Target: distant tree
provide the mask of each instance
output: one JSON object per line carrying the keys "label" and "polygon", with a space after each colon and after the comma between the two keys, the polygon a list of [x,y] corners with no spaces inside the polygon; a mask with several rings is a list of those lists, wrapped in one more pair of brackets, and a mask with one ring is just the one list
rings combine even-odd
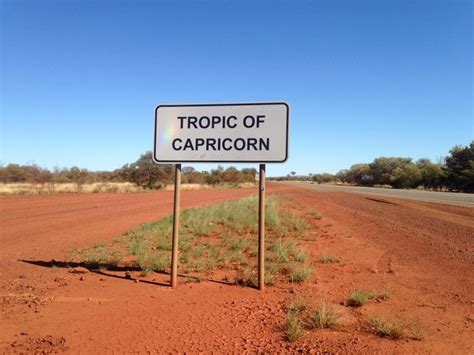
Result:
{"label": "distant tree", "polygon": [[296,175],[296,172],[295,171],[291,171],[291,175],[294,176]]}
{"label": "distant tree", "polygon": [[42,168],[35,164],[30,167],[30,169],[32,182],[40,184],[44,184],[51,181],[52,179],[52,174],[48,169]]}
{"label": "distant tree", "polygon": [[336,173],[335,178],[336,176],[336,179],[342,182],[347,182],[347,176],[350,170],[344,169]]}
{"label": "distant tree", "polygon": [[390,185],[396,188],[415,188],[419,185],[422,180],[422,176],[420,171],[418,167],[414,163],[410,162],[404,166],[395,169],[393,179]]}
{"label": "distant tree", "polygon": [[223,167],[219,165],[217,169],[212,169],[209,174],[205,177],[205,181],[206,183],[211,185],[215,185],[219,184],[223,182],[223,175],[224,169]]}
{"label": "distant tree", "polygon": [[26,171],[18,164],[9,164],[5,167],[4,176],[6,182],[15,183],[25,182],[29,179],[28,178]]}
{"label": "distant tree", "polygon": [[416,165],[412,163],[412,158],[390,157],[381,157],[376,159],[371,163],[369,164],[370,172],[373,177],[373,184],[390,185],[397,188],[402,188],[417,187],[421,179],[421,173]]}
{"label": "distant tree", "polygon": [[226,169],[222,174],[222,182],[227,183],[238,183],[243,182],[243,180],[242,173],[236,168],[232,166]]}
{"label": "distant tree", "polygon": [[243,174],[248,175],[253,179],[251,180],[255,180],[256,174],[257,176],[257,170],[254,168],[243,168],[241,171]]}
{"label": "distant tree", "polygon": [[2,166],[0,166],[0,182],[5,183],[7,183],[7,181],[6,168]]}
{"label": "distant tree", "polygon": [[81,190],[83,185],[87,182],[88,174],[88,173],[87,169],[83,169],[73,166],[66,174],[67,178],[71,181],[75,183],[76,183],[78,191],[80,191]]}
{"label": "distant tree", "polygon": [[148,152],[141,155],[137,161],[133,163],[124,165],[121,170],[121,175],[125,180],[149,189],[162,187],[164,184],[172,182],[173,180],[174,173],[172,165],[166,164],[157,164],[153,161],[152,152]]}
{"label": "distant tree", "polygon": [[369,164],[356,164],[351,166],[346,175],[346,182],[355,183],[359,185],[373,185],[374,179]]}
{"label": "distant tree", "polygon": [[450,154],[446,159],[447,179],[447,184],[450,188],[466,192],[474,192],[474,141],[472,141],[469,146],[464,147],[462,146],[456,146],[451,149]]}
{"label": "distant tree", "polygon": [[312,176],[312,180],[318,183],[327,183],[335,181],[335,176],[329,173],[323,173],[321,174],[313,174]]}
{"label": "distant tree", "polygon": [[421,175],[421,183],[425,188],[430,189],[440,189],[445,184],[446,176],[446,169],[440,164],[431,162],[428,158],[419,159],[416,163],[416,165],[420,171]]}
{"label": "distant tree", "polygon": [[185,166],[183,167],[182,168],[182,172],[183,174],[187,174],[195,172],[195,171],[194,167],[189,166]]}

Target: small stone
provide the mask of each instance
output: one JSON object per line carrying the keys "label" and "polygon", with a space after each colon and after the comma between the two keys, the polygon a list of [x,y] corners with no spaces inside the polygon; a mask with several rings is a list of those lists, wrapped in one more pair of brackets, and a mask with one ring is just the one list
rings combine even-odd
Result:
{"label": "small stone", "polygon": [[139,283],[141,281],[137,279],[134,280],[135,283]]}
{"label": "small stone", "polygon": [[83,267],[76,267],[74,268],[70,270],[69,269],[69,273],[84,274],[89,273],[89,270]]}
{"label": "small stone", "polygon": [[83,277],[82,275],[79,280],[82,281],[86,280],[85,279],[84,275]]}

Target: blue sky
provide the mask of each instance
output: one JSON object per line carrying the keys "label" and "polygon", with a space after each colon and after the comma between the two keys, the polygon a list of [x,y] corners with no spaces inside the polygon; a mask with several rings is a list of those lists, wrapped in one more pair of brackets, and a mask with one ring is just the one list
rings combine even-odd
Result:
{"label": "blue sky", "polygon": [[[472,36],[473,6],[471,1],[268,1],[25,1],[1,0],[1,163],[35,163],[47,167],[76,165],[94,170],[114,169],[137,159],[142,152],[152,149],[154,109],[157,104],[272,101],[287,101],[291,107],[290,150],[288,163],[267,166],[268,175],[285,175],[292,170],[302,174],[328,171],[334,173],[355,163],[369,162],[378,156],[428,157],[435,160],[446,154],[456,144],[467,145],[473,138],[473,107]],[[196,169],[209,169],[217,165],[199,164]]]}

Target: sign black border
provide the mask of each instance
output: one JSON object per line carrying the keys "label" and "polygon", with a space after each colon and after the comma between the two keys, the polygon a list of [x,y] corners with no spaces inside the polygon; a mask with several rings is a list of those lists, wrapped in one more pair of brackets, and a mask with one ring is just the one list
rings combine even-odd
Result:
{"label": "sign black border", "polygon": [[[289,128],[289,113],[290,109],[288,104],[285,102],[262,102],[260,103],[244,103],[200,104],[165,104],[159,105],[155,108],[154,125],[154,135],[153,158],[154,162],[159,163],[283,163],[287,161],[288,157]],[[260,106],[263,105],[285,105],[287,110],[286,119],[286,143],[285,158],[282,160],[211,160],[161,160],[157,159],[156,154],[157,126],[157,119],[158,109],[161,107],[196,107],[211,106],[209,107],[218,106]]]}

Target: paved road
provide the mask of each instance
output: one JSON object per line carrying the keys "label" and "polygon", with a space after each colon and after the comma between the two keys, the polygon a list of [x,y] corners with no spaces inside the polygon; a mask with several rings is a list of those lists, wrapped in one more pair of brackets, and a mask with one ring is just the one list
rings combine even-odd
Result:
{"label": "paved road", "polygon": [[468,206],[474,206],[474,194],[460,193],[427,191],[391,189],[370,187],[348,186],[343,186],[320,184],[311,184],[300,182],[286,182],[284,183],[313,189],[326,192],[337,191],[368,194],[391,197],[409,199],[421,201],[441,203]]}

